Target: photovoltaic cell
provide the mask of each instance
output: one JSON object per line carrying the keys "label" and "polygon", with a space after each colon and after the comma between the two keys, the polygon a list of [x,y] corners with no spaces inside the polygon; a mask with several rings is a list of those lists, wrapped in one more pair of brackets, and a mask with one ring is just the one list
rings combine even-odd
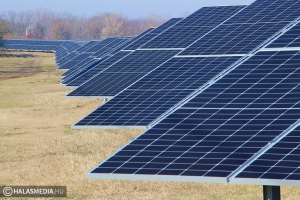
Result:
{"label": "photovoltaic cell", "polygon": [[182,100],[222,71],[238,60],[240,57],[206,57],[202,58],[173,58],[135,83],[120,93],[114,98],[93,112],[88,116],[75,125],[86,126],[142,126],[147,127],[150,123]]}
{"label": "photovoltaic cell", "polygon": [[300,24],[298,24],[285,33],[275,41],[273,42],[265,48],[278,48],[295,47],[300,47],[300,34],[299,36],[300,28]]}
{"label": "photovoltaic cell", "polygon": [[[278,185],[290,185],[299,186],[300,184],[300,145],[300,126],[299,126],[283,138],[258,158],[245,169],[235,177],[232,180],[237,183],[240,182],[244,182],[250,184],[251,182],[256,184],[260,183],[264,184],[268,182]],[[292,116],[288,115],[284,118],[289,118]],[[299,115],[300,110],[297,114]]]}
{"label": "photovoltaic cell", "polygon": [[201,55],[224,54],[243,54],[247,53],[271,36],[279,31],[295,19],[300,16],[300,5],[298,0],[257,0],[239,13],[228,20],[200,39],[180,54],[181,55]]}
{"label": "photovoltaic cell", "polygon": [[72,52],[68,55],[60,59],[57,59],[56,64],[58,65],[58,69],[69,61],[73,59],[73,58],[77,56],[81,53],[87,52],[85,51],[100,43],[100,41],[92,41],[90,42],[73,52]]}
{"label": "photovoltaic cell", "polygon": [[[99,64],[92,69],[87,68],[81,72],[80,71],[80,75],[76,75],[75,79],[72,78],[70,81],[64,82],[69,86],[78,86],[80,85],[102,71],[107,68],[111,65],[124,57],[130,53],[128,52],[121,52],[117,53],[107,60],[104,61]],[[168,21],[162,25],[155,29],[150,29],[135,38],[131,40],[129,45],[125,44],[125,48],[124,46],[119,47],[115,52],[122,49],[128,50],[132,49],[134,50],[138,48],[145,43],[152,39],[159,34],[172,26],[181,20],[183,20],[179,18],[173,18]],[[136,78],[138,76],[134,75],[132,76],[127,78],[124,75],[122,79],[123,80],[127,81],[132,80],[133,82],[137,79],[129,79],[132,77],[132,78]],[[89,93],[85,93],[86,96]],[[80,94],[83,95],[82,91]]]}
{"label": "photovoltaic cell", "polygon": [[243,24],[223,25],[219,26],[207,35],[202,38],[182,52],[180,55],[206,55],[239,54],[246,54],[248,53],[278,31],[282,29],[288,23],[284,22],[278,23],[269,23],[264,25],[260,24]]}
{"label": "photovoltaic cell", "polygon": [[[143,76],[152,70],[156,67],[162,64],[175,55],[180,52],[175,50],[160,50],[156,51],[148,50],[139,50],[133,52],[129,55],[124,58],[97,75],[90,80],[86,82],[78,88],[69,95],[75,96],[79,96],[78,94],[82,95],[99,96],[111,97],[117,94]],[[81,94],[82,90],[85,94]]]}
{"label": "photovoltaic cell", "polygon": [[299,111],[300,107],[299,99],[300,85],[300,70],[298,66],[300,55],[298,51],[288,51],[284,52],[260,52],[229,73],[149,130],[140,136],[110,158],[89,173],[87,177],[94,178],[130,179],[147,179],[226,182],[228,177],[251,157],[267,145],[271,141],[299,120],[300,115]]}
{"label": "photovoltaic cell", "polygon": [[65,84],[67,78],[69,82],[73,80],[78,76],[76,75],[85,69],[98,62],[99,61],[94,59],[94,58],[101,59],[108,55],[112,55],[110,54],[114,53],[115,49],[127,43],[127,42],[131,40],[128,38],[110,38],[111,42],[106,45],[105,45],[96,52],[92,54],[87,58],[86,58],[80,62],[79,62],[71,68],[65,73],[63,74],[65,77],[63,83]]}
{"label": "photovoltaic cell", "polygon": [[[85,82],[93,77],[100,72],[101,72],[109,67],[114,63],[119,61],[121,59],[130,54],[132,52],[123,52],[121,51],[112,56],[111,57],[109,56],[105,59],[96,65],[91,67],[92,68],[87,68],[76,75],[77,77],[71,81],[66,82],[67,85],[70,86],[79,86]],[[84,94],[82,93],[81,93],[82,95]]]}
{"label": "photovoltaic cell", "polygon": [[[91,57],[90,58],[90,53],[83,53],[88,56],[86,56],[79,60],[74,60],[74,59],[68,62],[69,63],[64,66],[70,67],[68,68],[70,69],[61,75],[64,76],[62,79],[63,80],[69,79],[72,75],[72,74],[77,72],[77,70],[76,69],[81,67],[82,66],[91,62],[96,61],[98,61]],[[82,53],[81,55],[83,55]]]}
{"label": "photovoltaic cell", "polygon": [[[244,6],[224,6],[220,7],[214,7],[204,8],[195,13],[191,16],[184,19],[185,20],[175,19],[171,19],[166,23],[152,31],[148,34],[146,36],[152,33],[158,33],[164,30],[164,28],[174,25],[167,30],[170,30],[177,26],[184,29],[180,34],[172,32],[173,41],[173,45],[176,43],[183,45],[183,43],[185,47],[192,43],[195,39],[190,38],[190,34],[195,34],[198,38],[207,31],[203,28],[208,24],[215,25],[221,22],[221,20],[244,8]],[[95,97],[98,96],[113,96],[120,92],[135,81],[142,77],[142,75],[139,68],[134,71],[129,72],[135,72],[139,74],[131,74],[126,78],[126,74],[116,74],[114,81],[112,76],[105,71],[94,77],[78,88],[68,96],[87,96],[91,95]],[[119,73],[118,71],[120,67],[116,68],[111,68],[115,73]],[[165,31],[160,35],[167,35],[168,38],[171,35]],[[197,28],[197,31],[192,32],[189,30],[194,28],[193,27]],[[132,59],[135,54],[131,54],[128,58]],[[147,73],[156,67],[152,65],[151,70],[147,70]],[[201,33],[198,30],[199,28],[203,29]],[[144,46],[140,48],[146,48]],[[186,33],[185,35],[182,33]],[[178,38],[175,40],[173,39]]]}
{"label": "photovoltaic cell", "polygon": [[217,26],[221,23],[226,20],[233,15],[244,8],[246,6],[220,6],[218,7],[205,7],[194,13],[183,20],[179,22],[171,28],[166,31],[162,34],[152,40],[141,47],[142,48],[184,48],[188,46],[212,29],[213,27]]}
{"label": "photovoltaic cell", "polygon": [[183,19],[181,18],[172,18],[160,26],[156,28],[155,29],[150,31],[146,34],[141,37],[140,37],[132,43],[124,48],[124,50],[133,50],[137,49],[146,43],[150,41],[157,36],[163,32],[167,30],[176,24]]}
{"label": "photovoltaic cell", "polygon": [[[92,53],[88,53],[85,52],[78,54],[70,60],[64,64],[60,66],[60,69],[69,69],[67,72],[70,73],[73,71],[68,72],[70,69],[74,67],[78,65],[78,63],[79,63],[83,60],[87,59],[88,57],[92,55]],[[68,74],[64,73],[63,76],[65,76]]]}

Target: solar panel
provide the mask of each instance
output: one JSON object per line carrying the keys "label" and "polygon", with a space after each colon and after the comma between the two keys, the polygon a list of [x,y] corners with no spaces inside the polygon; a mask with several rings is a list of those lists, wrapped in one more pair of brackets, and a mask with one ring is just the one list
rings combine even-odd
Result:
{"label": "solar panel", "polygon": [[[88,58],[86,58],[86,61],[79,62],[64,74],[64,75],[68,77],[64,77],[70,81],[77,77],[77,74],[81,72],[83,70],[91,66],[90,65],[90,64],[94,64],[99,61],[94,58],[101,59],[105,57],[105,56],[110,55],[113,53],[115,53],[115,49],[120,47],[121,46],[122,46],[131,40],[130,38],[115,38],[114,40],[93,54]],[[67,81],[63,81],[64,85],[66,82]]]}
{"label": "solar panel", "polygon": [[[299,138],[300,132],[300,127],[298,122],[298,127],[293,130],[284,137],[270,148],[264,153],[256,159],[249,165],[243,170],[231,179],[232,183],[256,184],[260,184],[269,185],[270,183],[273,185],[285,185],[300,186],[300,173],[299,169],[300,165],[300,157],[299,159],[300,151],[300,142]],[[290,116],[287,114],[286,118]]]}
{"label": "solar panel", "polygon": [[124,48],[124,50],[134,50],[139,48],[143,45],[151,40],[163,32],[169,29],[173,26],[175,25],[183,19],[181,18],[172,18],[160,26],[152,30],[142,37],[139,38],[129,45]]}
{"label": "solar panel", "polygon": [[[61,64],[60,69],[70,69],[75,66],[76,66],[76,64],[84,59],[85,59],[93,54],[89,52],[82,52],[84,53],[75,54],[77,55],[73,57],[73,58],[62,65]],[[65,74],[62,75],[65,76]]]}
{"label": "solar panel", "polygon": [[[82,52],[78,53],[80,56],[80,54],[82,55],[81,60],[93,55],[96,53],[101,54],[103,50],[103,54],[105,54],[107,50],[106,50],[110,45],[114,46],[116,44],[116,40],[118,42],[117,38],[108,38],[104,40],[100,42],[99,42],[95,45],[90,46],[85,52]],[[74,62],[74,57],[67,62],[60,66],[59,69],[67,69],[72,70],[70,69],[74,68],[73,70],[68,73],[74,72],[74,69],[77,69],[76,66],[78,67],[76,62]],[[77,56],[75,58],[79,56],[77,55]],[[66,75],[64,74],[63,74],[64,76]]]}
{"label": "solar panel", "polygon": [[[97,75],[82,85],[79,90],[75,90],[68,96],[72,95],[72,96],[76,95],[76,91],[81,92],[80,95],[99,96],[113,96],[127,87],[157,66],[160,65],[178,53],[180,51],[172,50],[161,50],[157,51],[149,50],[140,50],[132,52],[132,53],[116,63]],[[99,90],[100,86],[105,95],[100,95]]]}
{"label": "solar panel", "polygon": [[106,69],[111,65],[123,58],[131,53],[132,52],[121,51],[110,57],[109,56],[105,59],[102,60],[104,61],[98,61],[100,62],[96,65],[81,71],[80,73],[76,74],[77,77],[65,83],[69,86],[78,86],[82,84],[94,76],[98,73],[101,72]]}
{"label": "solar panel", "polygon": [[101,41],[92,41],[90,42],[89,42],[76,50],[77,51],[72,52],[66,56],[62,58],[58,59],[57,58],[56,65],[57,63],[57,68],[58,68],[63,65],[67,62],[71,60],[80,53],[82,53],[89,49],[90,48],[91,48],[97,44],[101,43],[99,42]]}
{"label": "solar panel", "polygon": [[300,34],[299,36],[300,28],[300,24],[298,24],[285,33],[275,41],[273,42],[265,48],[287,48],[300,47]]}
{"label": "solar panel", "polygon": [[300,59],[299,51],[287,51],[285,52],[260,52],[242,64],[168,116],[159,123],[123,148],[110,158],[91,171],[87,176],[91,178],[149,180],[167,180],[201,182],[227,182],[228,178],[242,165],[279,135],[299,120],[300,115],[299,111],[300,107],[299,99],[300,83],[300,70],[298,66]]}
{"label": "solar panel", "polygon": [[[108,128],[112,126],[137,126],[146,128],[150,123],[171,108],[177,104],[204,84],[209,81],[215,76],[237,61],[242,57],[235,56],[233,57],[215,57],[193,58],[174,58],[160,66],[160,67],[153,71],[119,94],[114,98],[93,112],[74,126],[103,126]],[[108,91],[112,89],[107,85],[106,85]],[[133,76],[133,78],[138,78]]]}
{"label": "solar panel", "polygon": [[284,27],[290,22],[297,19],[300,15],[300,5],[298,0],[258,0],[253,3],[242,11],[225,22],[200,39],[180,54],[181,55],[201,55],[224,54],[243,54],[247,53]]}
{"label": "solar panel", "polygon": [[243,6],[220,6],[216,7],[206,7],[202,8],[196,12],[186,18],[159,36],[142,46],[141,48],[184,48],[188,46],[198,39],[203,35],[210,31],[213,27],[217,26],[239,11],[245,7]]}
{"label": "solar panel", "polygon": [[[198,57],[194,58],[190,57],[182,57],[182,62],[177,65],[172,65],[172,63],[177,63],[175,57],[163,65],[154,70],[146,76],[121,92],[109,102],[98,108],[83,119],[74,125],[74,127],[84,128],[89,127],[107,128],[114,127],[140,127],[147,128],[154,121],[171,109],[177,106],[188,96],[203,85],[207,83],[226,68],[231,68],[240,57],[236,57],[228,62],[223,61],[229,58],[225,56],[219,57],[216,54],[216,57]],[[107,91],[99,96],[108,96],[112,94]],[[266,28],[273,27],[273,23],[264,25]],[[164,68],[167,68],[165,72],[161,73]],[[111,84],[104,86],[108,89]],[[212,60],[216,59],[216,65]],[[208,73],[213,69],[213,73]],[[203,47],[206,51],[210,50]],[[202,67],[203,71],[198,69]],[[262,44],[264,41],[260,41]],[[249,9],[244,10],[249,11]]]}

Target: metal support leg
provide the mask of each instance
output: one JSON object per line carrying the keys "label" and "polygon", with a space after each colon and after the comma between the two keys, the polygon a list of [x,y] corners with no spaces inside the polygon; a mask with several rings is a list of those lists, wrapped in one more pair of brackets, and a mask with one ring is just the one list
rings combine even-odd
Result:
{"label": "metal support leg", "polygon": [[280,186],[263,186],[263,192],[264,200],[278,200],[282,199],[279,197],[281,196],[280,193]]}
{"label": "metal support leg", "polygon": [[108,103],[108,99],[106,98],[103,99],[103,103],[104,105],[107,101]]}

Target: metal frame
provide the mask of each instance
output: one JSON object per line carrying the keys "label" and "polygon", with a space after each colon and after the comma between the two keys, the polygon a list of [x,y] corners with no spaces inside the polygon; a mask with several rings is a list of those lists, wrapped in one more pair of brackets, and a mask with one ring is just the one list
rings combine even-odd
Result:
{"label": "metal frame", "polygon": [[146,130],[149,128],[146,126],[80,126],[72,125],[72,128],[75,129],[142,129]]}
{"label": "metal frame", "polygon": [[113,98],[115,96],[67,96],[67,95],[63,98],[70,99],[107,99],[109,100]]}
{"label": "metal frame", "polygon": [[227,183],[227,179],[225,178],[205,177],[182,176],[176,176],[156,175],[135,175],[115,174],[97,174],[89,172],[88,174],[87,172],[86,178],[91,179],[106,179],[113,180],[134,180],[153,181],[168,181],[183,182],[187,182],[216,183]]}

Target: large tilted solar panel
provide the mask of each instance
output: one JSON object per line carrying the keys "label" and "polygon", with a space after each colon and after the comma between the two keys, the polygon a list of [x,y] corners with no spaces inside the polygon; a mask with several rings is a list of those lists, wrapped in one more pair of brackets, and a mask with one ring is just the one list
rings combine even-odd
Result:
{"label": "large tilted solar panel", "polygon": [[[72,96],[83,96],[104,97],[113,96],[117,94],[140,78],[142,74],[137,70],[134,71],[140,74],[128,74],[126,79],[126,74],[122,74],[122,76],[119,74],[123,71],[119,71],[119,68],[115,70],[115,76],[111,76],[108,78],[106,73],[103,72],[97,75],[82,85],[69,95]],[[186,18],[182,20],[178,19],[173,19],[170,23],[173,25],[167,30],[173,29],[180,24],[181,28],[185,29],[185,33],[190,31],[189,26],[183,25],[185,22],[195,28],[196,24],[200,24],[198,27],[202,28],[201,23],[205,25],[209,23],[213,25],[220,22],[221,17],[217,18],[215,17],[218,15],[229,17],[239,10],[243,9],[245,6],[237,6],[237,8],[233,8],[230,6],[224,6],[220,7],[215,7],[205,8],[201,9],[191,16]],[[185,40],[184,38],[188,38],[189,34],[181,36],[177,35],[177,41],[173,36],[173,45],[180,43],[180,47],[186,47],[191,44],[195,40],[189,39]],[[168,31],[163,31],[161,35],[169,35]],[[202,32],[195,32],[192,34],[196,34],[200,37]],[[153,67],[149,72],[159,66],[159,65]],[[205,22],[202,15],[203,15],[205,15]],[[203,18],[198,19],[200,15]],[[207,16],[209,12],[211,16]],[[126,58],[131,58],[131,54],[130,56]],[[110,78],[115,81],[112,82]],[[225,12],[222,15],[221,12]],[[174,26],[174,24],[177,20],[177,22]],[[144,45],[141,49],[145,47]],[[157,38],[161,36],[155,37]]]}
{"label": "large tilted solar panel", "polygon": [[298,24],[292,28],[283,35],[266,47],[267,48],[287,48],[300,47],[300,24]]}
{"label": "large tilted solar panel", "polygon": [[217,26],[230,17],[244,8],[246,6],[220,6],[216,7],[205,7],[192,14],[165,32],[161,35],[152,40],[143,46],[141,48],[184,48],[186,47],[195,41],[201,36],[207,33],[213,28]]}
{"label": "large tilted solar panel", "polygon": [[112,57],[102,62],[95,66],[91,69],[87,68],[78,73],[74,79],[72,79],[64,83],[68,86],[78,86],[80,85],[102,71],[107,68],[111,65],[129,54],[131,52],[126,51],[120,52],[119,51],[124,49],[128,50],[129,49],[136,49],[138,48],[148,41],[152,39],[159,34],[172,26],[181,20],[182,19],[173,18],[175,19],[171,19],[162,25],[155,29],[149,29],[138,36],[134,38],[124,45],[122,45],[113,52],[113,53],[117,55],[112,55]]}
{"label": "large tilted solar panel", "polygon": [[214,29],[212,32],[201,38],[187,49],[183,51],[180,55],[205,55],[228,54],[245,54],[252,50],[264,41],[294,20],[296,20],[300,15],[300,5],[298,0],[257,0],[252,4],[230,19]]}
{"label": "large tilted solar panel", "polygon": [[141,37],[137,40],[134,41],[134,43],[132,43],[125,47],[124,50],[134,50],[139,48],[146,43],[150,41],[157,36],[163,32],[169,29],[176,24],[182,20],[182,18],[172,18],[160,26],[151,31],[142,37]]}
{"label": "large tilted solar panel", "polygon": [[101,59],[104,61],[100,61],[97,65],[89,67],[82,71],[77,74],[75,79],[68,81],[65,83],[69,86],[78,86],[82,84],[100,72],[101,72],[109,67],[113,64],[117,62],[121,59],[130,54],[131,52],[124,51],[120,51],[114,55],[110,57],[111,56],[107,56],[107,58]]}
{"label": "large tilted solar panel", "polygon": [[[131,53],[131,54],[120,60],[116,63],[100,73],[85,83],[80,87],[73,91],[70,95],[76,95],[76,91],[84,93],[79,95],[110,97],[115,95],[152,70],[156,67],[162,64],[175,55],[180,52],[177,50],[160,50],[156,51],[150,50],[138,50]],[[99,86],[103,89],[103,96],[99,92]],[[98,94],[94,94],[95,88],[97,93]]]}
{"label": "large tilted solar panel", "polygon": [[[230,179],[232,183],[245,184],[259,184],[270,185],[268,184],[277,185],[285,185],[300,186],[300,136],[300,121],[298,121],[298,127],[293,130],[289,133],[273,146],[270,148],[258,158],[256,159],[248,166],[234,177]],[[290,116],[287,114],[286,118]]]}
{"label": "large tilted solar panel", "polygon": [[298,51],[287,51],[285,52],[260,52],[255,55],[232,71],[164,119],[159,123],[123,148],[110,158],[88,173],[88,178],[116,179],[169,180],[195,182],[227,182],[229,177],[241,166],[268,144],[298,121],[300,116],[299,90],[300,86],[300,71],[299,67],[300,55]]}
{"label": "large tilted solar panel", "polygon": [[98,63],[99,59],[105,59],[106,56],[112,55],[116,53],[116,51],[115,50],[124,45],[132,39],[130,38],[116,38],[116,40],[115,40],[104,48],[93,54],[88,57],[85,61],[79,62],[62,75],[65,75],[63,83],[66,84],[68,79],[68,83],[69,82],[73,80],[77,77],[77,74],[84,70],[88,68],[92,65],[96,63]]}
{"label": "large tilted solar panel", "polygon": [[[87,127],[96,127],[100,128],[117,127],[146,127],[161,115],[166,112],[177,104],[187,96],[192,93],[206,83],[223,70],[232,65],[239,57],[231,62],[225,62],[223,67],[218,68],[218,64],[210,64],[212,57],[204,58],[197,58],[197,59],[209,62],[203,66],[204,72],[212,67],[213,69],[217,68],[218,69],[212,73],[203,74],[201,70],[197,72],[197,67],[202,64],[201,61],[197,63],[190,62],[193,58],[188,57],[183,59],[183,63],[171,67],[165,72],[156,77],[156,73],[160,73],[160,71],[165,66],[161,66],[147,75],[130,87],[120,93],[108,103],[100,107],[73,126],[82,128]],[[103,92],[101,96],[109,96],[109,92],[102,90]],[[273,23],[266,23],[264,27],[273,27]],[[238,14],[245,12],[247,13],[250,9],[245,9]],[[173,58],[164,65],[174,62],[174,58]],[[184,66],[177,71],[178,66]],[[224,58],[227,59],[223,55],[220,60]],[[177,72],[172,74],[175,70]],[[105,89],[108,88],[107,84]],[[262,44],[265,41],[261,41]],[[266,15],[269,14],[265,12]]]}
{"label": "large tilted solar panel", "polygon": [[214,57],[180,58],[173,58],[135,83],[120,93],[107,103],[100,107],[76,124],[75,126],[98,126],[98,127],[102,126],[108,128],[112,126],[130,126],[135,127],[135,126],[147,128],[148,125],[161,115],[177,104],[204,84],[208,82],[214,77],[233,64],[242,57],[234,56],[232,57]]}

